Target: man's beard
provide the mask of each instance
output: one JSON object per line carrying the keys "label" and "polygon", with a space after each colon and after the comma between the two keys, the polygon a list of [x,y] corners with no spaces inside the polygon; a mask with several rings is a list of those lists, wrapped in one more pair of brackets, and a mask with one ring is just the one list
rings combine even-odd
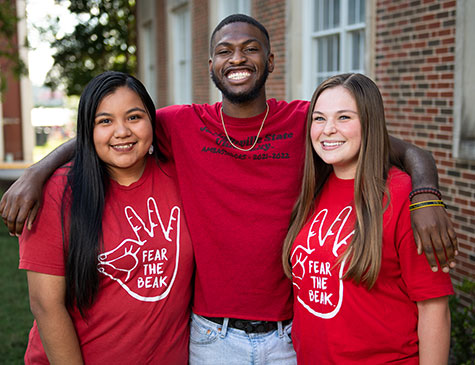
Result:
{"label": "man's beard", "polygon": [[267,78],[269,74],[268,63],[266,63],[263,74],[256,82],[255,86],[249,92],[234,93],[225,87],[221,81],[216,76],[213,69],[211,72],[211,78],[218,89],[220,90],[224,97],[234,104],[242,104],[256,99],[258,96],[261,90],[265,85]]}

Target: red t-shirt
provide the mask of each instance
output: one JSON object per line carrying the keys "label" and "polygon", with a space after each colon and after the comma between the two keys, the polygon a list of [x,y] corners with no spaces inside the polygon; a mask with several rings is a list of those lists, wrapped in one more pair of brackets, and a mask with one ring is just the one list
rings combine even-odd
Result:
{"label": "red t-shirt", "polygon": [[[87,321],[83,320],[76,309],[70,311],[80,344],[84,361],[88,364],[188,364],[188,347],[190,304],[192,290],[193,256],[191,243],[176,186],[173,167],[170,163],[159,166],[150,158],[142,177],[130,186],[122,186],[111,180],[103,214],[104,249],[98,257],[101,283],[98,296],[91,309],[87,311]],[[47,274],[64,276],[63,249],[60,212],[67,171],[67,167],[58,170],[49,180],[44,190],[42,207],[31,231],[25,230],[20,238],[20,268]],[[29,342],[25,357],[25,364],[48,364],[35,321],[30,333]]]}
{"label": "red t-shirt", "polygon": [[[230,145],[224,133],[219,113],[222,104],[206,105],[172,106],[157,111],[158,125],[165,130],[157,130],[158,138],[175,160],[180,190],[194,248],[197,271],[196,275],[193,311],[199,315],[275,321],[292,318],[292,301],[291,284],[284,274],[281,262],[282,245],[287,231],[291,211],[300,190],[304,155],[305,119],[309,102],[297,101],[289,103],[272,99],[268,101],[270,109],[268,116],[256,146],[249,152],[240,151]],[[264,117],[263,113],[253,118],[241,119],[224,116],[228,134],[245,148],[252,146]]]}
{"label": "red t-shirt", "polygon": [[317,199],[315,213],[296,238],[291,253],[294,289],[294,318],[292,330],[292,337],[299,364],[374,364],[393,363],[418,364],[417,301],[454,294],[449,275],[441,272],[433,273],[425,257],[417,254],[410,221],[408,196],[411,188],[410,176],[398,170],[391,169],[388,180],[390,196],[390,205],[384,214],[382,264],[377,281],[370,291],[363,285],[356,285],[352,280],[341,280],[342,266],[335,264],[353,238],[355,218],[353,203],[354,180],[341,180],[332,174]]}

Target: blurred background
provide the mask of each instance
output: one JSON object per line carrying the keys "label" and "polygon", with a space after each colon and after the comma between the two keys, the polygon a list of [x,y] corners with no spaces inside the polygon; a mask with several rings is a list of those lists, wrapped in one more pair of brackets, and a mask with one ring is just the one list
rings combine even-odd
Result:
{"label": "blurred background", "polygon": [[[220,20],[231,13],[247,13],[264,23],[270,34],[276,66],[267,83],[267,97],[288,100],[309,99],[316,86],[327,77],[344,72],[361,72],[375,80],[383,94],[389,133],[432,152],[438,166],[440,187],[458,236],[459,248],[457,267],[451,275],[458,294],[451,299],[452,321],[452,345],[451,362],[455,364],[472,364],[475,357],[475,332],[473,306],[475,287],[475,84],[475,0],[122,0],[0,0],[0,185],[1,193],[31,164],[74,135],[78,97],[89,79],[106,70],[118,70],[134,74],[146,85],[157,106],[186,103],[212,103],[220,99],[220,95],[208,77],[209,37]],[[18,270],[18,239],[9,236],[1,223],[0,239],[0,363],[21,364],[32,319],[29,309],[25,275]]]}

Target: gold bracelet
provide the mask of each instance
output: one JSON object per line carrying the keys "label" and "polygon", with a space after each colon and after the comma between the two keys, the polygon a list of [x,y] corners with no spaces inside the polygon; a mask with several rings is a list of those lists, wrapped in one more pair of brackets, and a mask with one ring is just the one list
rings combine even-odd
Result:
{"label": "gold bracelet", "polygon": [[446,208],[448,207],[443,203],[439,204],[430,204],[413,207],[410,207],[409,210],[411,212],[415,210],[420,209],[426,207],[433,207],[440,206]]}
{"label": "gold bracelet", "polygon": [[422,204],[428,203],[432,203],[432,204],[436,203],[440,204],[444,202],[441,200],[425,200],[427,201],[423,201],[415,203],[410,204],[410,207],[415,206]]}

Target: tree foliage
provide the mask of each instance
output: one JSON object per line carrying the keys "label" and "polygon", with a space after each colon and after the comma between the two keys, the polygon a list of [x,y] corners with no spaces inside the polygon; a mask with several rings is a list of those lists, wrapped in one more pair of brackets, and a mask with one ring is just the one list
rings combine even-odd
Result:
{"label": "tree foliage", "polygon": [[19,56],[19,49],[17,41],[17,24],[19,20],[16,14],[16,8],[11,1],[0,1],[0,93],[6,89],[6,73],[11,72],[18,77],[23,74],[26,74],[26,66]]}
{"label": "tree foliage", "polygon": [[67,95],[80,95],[86,84],[95,76],[107,70],[114,70],[134,74],[136,70],[136,39],[135,16],[135,0],[56,0],[57,3],[69,3],[68,10],[77,17],[78,22],[72,33],[63,35],[58,37],[59,18],[52,19],[49,29],[42,31],[54,36],[51,43],[55,50],[53,66],[47,75],[45,84],[53,89],[60,85],[64,85]]}

